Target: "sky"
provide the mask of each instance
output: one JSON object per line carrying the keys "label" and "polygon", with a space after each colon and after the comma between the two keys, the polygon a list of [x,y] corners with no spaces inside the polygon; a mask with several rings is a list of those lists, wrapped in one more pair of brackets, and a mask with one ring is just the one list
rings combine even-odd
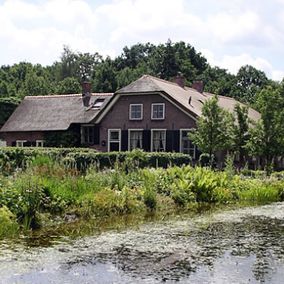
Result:
{"label": "sky", "polygon": [[114,57],[121,54],[123,47],[148,42],[155,44],[166,43],[169,38],[172,42],[183,41],[195,47],[197,51],[203,54],[211,65],[227,69],[231,73],[236,74],[239,68],[247,63],[265,72],[268,77],[275,80],[283,80],[284,73],[284,0],[137,0],[49,0],[0,0],[0,65],[10,65],[24,61],[36,64],[49,65],[59,60],[65,44],[75,52],[86,52],[93,53],[97,52],[102,55]]}

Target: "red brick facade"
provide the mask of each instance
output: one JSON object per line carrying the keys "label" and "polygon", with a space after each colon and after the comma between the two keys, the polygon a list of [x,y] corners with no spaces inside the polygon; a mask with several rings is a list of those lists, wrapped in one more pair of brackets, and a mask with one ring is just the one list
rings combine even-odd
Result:
{"label": "red brick facade", "polygon": [[[91,145],[89,146],[101,151],[108,151],[108,129],[119,129],[121,132],[120,150],[129,150],[128,129],[134,130],[136,129],[143,130],[143,136],[148,130],[147,138],[143,137],[147,143],[144,142],[143,149],[147,151],[151,151],[151,129],[159,129],[166,130],[167,140],[167,151],[179,151],[180,129],[190,129],[196,127],[195,119],[184,112],[163,96],[158,94],[147,94],[143,95],[121,95],[98,125],[99,129],[99,136],[95,145]],[[26,140],[25,146],[35,146],[37,140],[44,140],[45,132],[7,132],[2,134],[2,139],[6,141],[7,146],[15,146],[17,140]],[[132,104],[139,104],[143,105],[143,118],[140,120],[131,120],[129,116],[130,106]],[[164,104],[164,119],[154,120],[151,118],[152,104],[156,104],[160,103]]]}
{"label": "red brick facade", "polygon": [[42,132],[8,132],[6,133],[1,133],[1,137],[7,144],[7,146],[15,146],[16,141],[19,140],[25,140],[29,142],[33,142],[34,145],[36,142],[36,140],[44,140],[44,133]]}
{"label": "red brick facade", "polygon": [[[100,145],[96,146],[95,148],[101,151],[107,151],[108,143],[108,129],[119,129],[122,131],[130,129],[141,129],[145,130],[158,129],[175,130],[195,128],[196,124],[194,119],[185,113],[166,99],[160,95],[156,94],[151,95],[147,94],[147,95],[122,95],[102,120],[100,124]],[[151,105],[154,103],[165,103],[165,119],[161,120],[151,120]],[[130,104],[143,104],[143,120],[129,120],[129,112]]]}

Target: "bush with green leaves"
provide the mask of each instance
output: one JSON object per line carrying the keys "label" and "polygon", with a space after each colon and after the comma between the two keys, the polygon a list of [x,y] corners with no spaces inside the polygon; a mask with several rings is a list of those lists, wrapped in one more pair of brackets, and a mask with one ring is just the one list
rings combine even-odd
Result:
{"label": "bush with green leaves", "polygon": [[44,156],[63,164],[66,167],[77,169],[85,172],[90,167],[94,167],[99,169],[114,168],[117,163],[129,172],[139,168],[152,167],[161,167],[166,168],[172,165],[186,165],[190,163],[191,159],[189,155],[178,153],[160,153],[156,152],[152,153],[137,150],[129,152],[109,152],[101,153],[89,148],[28,148],[6,147],[0,149],[0,164],[9,164],[9,168],[10,172],[19,168],[24,169],[31,163],[34,163],[34,160],[43,159]]}
{"label": "bush with green leaves", "polygon": [[235,202],[250,204],[260,204],[284,200],[284,183],[282,179],[273,178],[267,179],[248,178],[242,175],[233,175],[225,171],[215,171],[208,168],[185,166],[173,166],[166,168],[140,168],[133,164],[129,166],[127,160],[119,161],[117,157],[113,168],[107,168],[103,170],[96,166],[89,166],[84,173],[55,160],[48,156],[38,155],[27,164],[28,168],[16,172],[9,176],[0,175],[0,208],[7,208],[15,218],[21,228],[27,229],[40,227],[44,213],[51,215],[61,215],[74,214],[78,217],[107,216],[149,211],[170,210],[182,207],[186,209],[197,203],[220,203],[225,204]]}
{"label": "bush with green leaves", "polygon": [[2,206],[4,207],[0,207],[0,239],[4,237],[8,237],[14,236],[18,233],[19,229],[19,226],[17,222],[16,217],[6,206]]}

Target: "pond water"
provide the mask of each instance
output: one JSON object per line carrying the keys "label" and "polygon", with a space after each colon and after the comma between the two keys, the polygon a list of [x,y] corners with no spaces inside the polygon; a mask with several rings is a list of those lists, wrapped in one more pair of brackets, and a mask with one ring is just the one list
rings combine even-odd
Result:
{"label": "pond water", "polygon": [[226,283],[283,283],[284,279],[284,202],[270,205],[209,212],[192,216],[184,215],[171,217],[166,220],[155,220],[143,222],[133,225],[133,219],[130,225],[120,226],[116,228],[99,230],[96,226],[86,235],[57,233],[53,235],[49,232],[45,232],[15,241],[0,241],[0,283],[92,283]]}

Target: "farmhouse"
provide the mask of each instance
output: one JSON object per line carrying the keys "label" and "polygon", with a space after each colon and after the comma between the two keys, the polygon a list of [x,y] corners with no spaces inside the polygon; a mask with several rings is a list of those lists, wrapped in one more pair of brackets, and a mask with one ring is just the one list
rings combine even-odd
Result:
{"label": "farmhouse", "polygon": [[[201,110],[205,101],[211,98],[214,94],[203,92],[203,82],[196,82],[190,87],[185,86],[183,77],[177,76],[174,82],[166,81],[149,75],[145,75],[114,93],[91,93],[91,86],[86,82],[82,84],[82,94],[39,96],[29,96],[25,98],[1,129],[0,134],[9,146],[85,146],[92,147],[100,151],[125,151],[140,148],[146,151],[167,151],[189,153],[194,159],[198,155],[196,147],[190,142],[187,133],[196,127],[196,120],[201,114]],[[218,96],[218,105],[232,112],[237,101],[232,98],[222,96]],[[256,120],[260,119],[260,114],[254,110],[250,108],[249,115],[251,119]]]}

